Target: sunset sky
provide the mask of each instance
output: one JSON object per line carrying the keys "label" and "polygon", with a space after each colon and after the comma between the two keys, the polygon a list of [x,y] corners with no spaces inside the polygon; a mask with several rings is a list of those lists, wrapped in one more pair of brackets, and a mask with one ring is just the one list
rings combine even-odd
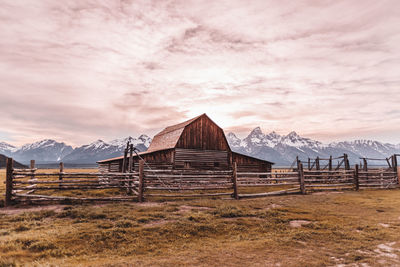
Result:
{"label": "sunset sky", "polygon": [[400,0],[336,0],[214,1],[112,1],[72,0],[66,1],[44,0],[1,0],[0,7],[0,140],[16,145],[50,138],[76,145],[82,145],[98,139],[108,140],[145,133],[151,136],[166,126],[206,113],[227,132],[232,131],[243,137],[257,125],[265,132],[275,131],[283,135],[293,130],[301,135],[326,142],[342,140],[371,139],[400,144]]}

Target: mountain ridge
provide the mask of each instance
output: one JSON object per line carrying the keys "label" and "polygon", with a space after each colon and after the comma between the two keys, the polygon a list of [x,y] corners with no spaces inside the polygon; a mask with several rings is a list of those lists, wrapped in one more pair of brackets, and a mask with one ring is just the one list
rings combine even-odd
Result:
{"label": "mountain ridge", "polygon": [[[226,134],[227,139],[230,146],[233,151],[273,162],[280,166],[287,166],[291,164],[297,156],[304,160],[318,157],[323,158],[327,158],[331,155],[335,157],[343,155],[345,153],[349,155],[349,159],[352,164],[359,163],[361,157],[384,158],[388,157],[394,154],[400,154],[400,144],[393,144],[364,139],[326,143],[304,137],[293,131],[285,135],[281,135],[273,131],[269,133],[264,133],[260,127],[255,127],[244,139],[238,138],[232,131]],[[69,163],[92,164],[99,160],[118,156],[122,155],[128,141],[136,148],[140,151],[146,151],[152,140],[149,136],[143,134],[135,138],[131,136],[107,141],[99,139],[89,144],[76,147],[75,148],[63,142],[58,142],[51,139],[46,139],[18,147],[12,145],[4,142],[0,142],[0,154],[4,154],[17,160],[23,163],[28,163],[30,159],[35,159],[37,163],[55,163],[61,161]]]}

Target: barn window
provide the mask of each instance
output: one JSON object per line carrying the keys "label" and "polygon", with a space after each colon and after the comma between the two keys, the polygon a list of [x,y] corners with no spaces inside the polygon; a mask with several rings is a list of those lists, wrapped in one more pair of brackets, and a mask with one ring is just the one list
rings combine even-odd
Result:
{"label": "barn window", "polygon": [[219,167],[220,166],[219,162],[214,162],[214,167]]}

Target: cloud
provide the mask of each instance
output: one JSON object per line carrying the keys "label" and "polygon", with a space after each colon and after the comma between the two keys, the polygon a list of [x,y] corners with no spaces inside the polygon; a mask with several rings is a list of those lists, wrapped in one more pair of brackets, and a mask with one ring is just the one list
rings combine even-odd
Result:
{"label": "cloud", "polygon": [[267,131],[286,133],[292,130],[326,141],[353,137],[382,139],[400,143],[397,133],[400,129],[397,113],[400,97],[398,93],[400,70],[400,27],[400,2],[394,0],[372,1],[316,1],[310,0],[256,1],[229,0],[209,1],[180,0],[158,1],[118,1],[74,0],[63,3],[47,0],[33,2],[5,0],[0,5],[0,93],[0,130],[3,140],[19,144],[48,137],[79,144],[102,138],[107,140],[128,135],[144,133],[153,134],[165,127],[205,112],[224,128],[244,135],[258,124]]}

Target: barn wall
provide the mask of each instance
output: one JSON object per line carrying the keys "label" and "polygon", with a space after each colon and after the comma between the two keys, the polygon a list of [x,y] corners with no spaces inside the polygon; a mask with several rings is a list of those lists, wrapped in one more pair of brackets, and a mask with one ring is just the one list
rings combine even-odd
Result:
{"label": "barn wall", "polygon": [[[150,167],[152,169],[172,169],[173,167],[173,159],[174,151],[172,150],[163,150],[165,151],[161,151],[153,152],[148,154],[142,155],[141,156],[145,161],[146,162],[145,167],[145,169]],[[137,171],[138,167],[139,158],[135,156],[134,160],[135,164],[134,165],[135,171],[136,169]]]}
{"label": "barn wall", "polygon": [[111,164],[107,163],[100,163],[99,162],[98,167],[99,172],[108,172],[109,170],[109,165]]}
{"label": "barn wall", "polygon": [[229,169],[229,160],[227,151],[206,150],[190,149],[175,149],[175,169],[199,169],[216,170]]}
{"label": "barn wall", "polygon": [[114,161],[103,163],[99,163],[98,166],[99,172],[121,172],[122,170],[122,161],[118,160],[114,160]]}
{"label": "barn wall", "polygon": [[220,128],[206,116],[202,116],[190,124],[186,126],[179,139],[175,148],[193,149],[210,150],[231,151],[225,137],[223,130]]}
{"label": "barn wall", "polygon": [[237,167],[239,172],[253,172],[251,171],[258,172],[270,172],[272,167],[271,163],[243,155],[234,153],[232,153],[232,160],[237,163]]}
{"label": "barn wall", "polygon": [[[146,161],[145,168],[160,169],[173,169],[173,157],[174,153],[173,150],[165,150],[163,151],[159,151],[147,154],[140,156]],[[98,167],[100,172],[108,172],[106,171],[115,172],[122,172],[123,159],[117,159],[112,161],[103,163],[99,163]],[[134,154],[133,161],[133,169],[138,171],[138,166],[139,158]],[[126,169],[128,169],[129,163],[129,155],[126,162]]]}

